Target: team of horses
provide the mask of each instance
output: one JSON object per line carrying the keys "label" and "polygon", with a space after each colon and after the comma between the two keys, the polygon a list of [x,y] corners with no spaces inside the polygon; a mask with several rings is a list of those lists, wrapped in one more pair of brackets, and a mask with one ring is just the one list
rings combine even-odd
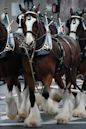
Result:
{"label": "team of horses", "polygon": [[[71,88],[72,84],[76,89],[77,87],[80,89],[76,83],[76,78],[79,72],[80,73],[84,76],[84,82],[81,91],[84,90],[85,86],[85,75],[83,72],[82,68],[84,68],[85,73],[85,67],[84,67],[85,63],[84,64],[85,59],[81,58],[85,53],[83,54],[85,46],[82,50],[79,42],[75,39],[76,33],[80,36],[82,35],[79,33],[77,28],[75,30],[71,30],[71,27],[76,18],[80,23],[80,17],[82,18],[83,13],[76,17],[75,18],[76,14],[73,14],[70,19],[71,20],[70,24],[68,20],[67,24],[69,24],[69,36],[67,35],[60,35],[56,34],[55,27],[50,20],[50,24],[47,17],[46,14],[44,16],[45,22],[41,21],[40,18],[39,9],[39,5],[34,9],[31,11],[25,9],[20,5],[21,14],[17,16],[17,21],[19,25],[19,29],[21,29],[21,32],[17,31],[16,33],[13,33],[14,41],[15,45],[15,49],[10,51],[6,51],[4,52],[5,54],[4,58],[0,58],[0,71],[1,69],[0,76],[6,81],[8,88],[10,97],[11,98],[13,85],[17,86],[18,100],[18,111],[20,115],[20,116],[25,118],[25,123],[28,127],[39,126],[43,123],[42,122],[40,112],[36,102],[35,89],[36,81],[41,81],[44,88],[43,89],[42,96],[44,101],[43,102],[45,106],[47,112],[50,113],[56,114],[55,120],[56,118],[57,123],[66,123],[70,120],[71,120],[72,115],[79,116],[75,113],[77,113],[77,109],[78,108],[78,112],[80,111],[82,104],[83,106],[83,110],[79,114],[82,116],[86,116],[85,111],[85,100],[81,100],[79,104],[76,109],[75,106],[75,98],[78,99],[75,94],[71,93]],[[50,98],[49,93],[52,80],[54,78],[56,83],[58,84],[60,88],[64,89],[63,100],[63,108],[59,112],[53,100],[51,99]],[[1,52],[5,50],[6,48],[7,37],[8,35],[5,27],[0,21],[1,40]],[[18,78],[17,77],[22,74],[23,74],[25,82],[24,93],[24,98],[22,101],[20,95],[21,90],[20,85]],[[65,77],[66,87],[63,82],[62,78],[63,74]],[[81,92],[81,98],[84,98],[85,93]],[[70,35],[73,35],[70,33],[74,33],[74,37]],[[83,40],[81,36],[79,41]],[[78,27],[78,25],[73,24],[76,26],[74,27]],[[28,105],[26,101],[30,102],[29,103]],[[77,30],[77,32],[73,31]],[[23,37],[22,35],[23,32]],[[1,55],[3,54],[2,52]],[[21,73],[19,72],[22,71]]]}

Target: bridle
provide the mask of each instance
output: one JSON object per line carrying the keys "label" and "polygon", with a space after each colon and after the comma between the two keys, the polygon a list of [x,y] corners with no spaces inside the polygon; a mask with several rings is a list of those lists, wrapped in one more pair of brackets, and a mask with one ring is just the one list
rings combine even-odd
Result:
{"label": "bridle", "polygon": [[36,39],[37,35],[38,34],[36,34],[32,31],[27,31],[24,33],[31,33]]}
{"label": "bridle", "polygon": [[[39,41],[46,36],[46,30],[44,34],[39,37],[38,38],[39,34],[39,26],[36,33],[32,31],[25,31],[25,34],[30,33],[35,37],[35,42]],[[38,14],[36,14],[36,13],[31,11],[28,11],[24,14],[28,14],[30,12],[32,12],[30,14],[33,14],[37,16],[38,18]],[[37,20],[39,21],[35,21],[39,23],[41,21]],[[24,23],[25,25],[25,20]]]}

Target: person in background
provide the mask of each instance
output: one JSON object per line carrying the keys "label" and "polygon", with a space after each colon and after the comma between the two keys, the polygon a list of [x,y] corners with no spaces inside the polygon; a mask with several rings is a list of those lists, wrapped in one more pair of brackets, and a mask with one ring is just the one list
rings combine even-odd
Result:
{"label": "person in background", "polygon": [[24,4],[25,8],[26,8],[30,10],[32,10],[33,6],[34,6],[33,1],[34,0],[24,0]]}

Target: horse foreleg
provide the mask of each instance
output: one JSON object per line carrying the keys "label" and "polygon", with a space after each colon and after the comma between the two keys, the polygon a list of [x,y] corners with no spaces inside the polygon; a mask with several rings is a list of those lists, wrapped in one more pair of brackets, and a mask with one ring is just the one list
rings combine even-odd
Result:
{"label": "horse foreleg", "polygon": [[28,116],[30,109],[30,102],[28,98],[28,87],[24,88],[24,89],[22,93],[22,100],[21,105],[19,111],[19,120],[22,121]]}
{"label": "horse foreleg", "polygon": [[25,123],[28,127],[39,126],[41,125],[41,118],[39,110],[36,103],[35,96],[35,92],[34,94],[35,88],[35,84],[34,83],[36,82],[34,82],[32,73],[30,63],[28,59],[28,58],[25,57],[23,60],[24,75],[25,79],[26,82],[29,87],[28,88],[29,90],[27,91],[31,94],[29,94],[30,103],[31,107],[29,116],[25,119]]}
{"label": "horse foreleg", "polygon": [[41,119],[39,110],[35,100],[35,95],[33,91],[30,91],[30,97],[31,107],[29,116],[25,119],[25,124],[30,127],[36,127],[37,125],[37,127],[41,125]]}
{"label": "horse foreleg", "polygon": [[[84,92],[79,92],[76,97],[76,103],[77,105],[73,112],[73,116],[79,117],[83,117],[81,118],[86,117],[86,108],[85,110],[86,104],[86,94],[82,93]],[[82,85],[82,89],[83,91],[86,90],[86,84],[85,75],[84,77],[84,81]]]}
{"label": "horse foreleg", "polygon": [[63,107],[60,109],[58,114],[55,118],[58,124],[59,123],[68,123],[69,121],[70,120],[71,120],[73,110],[74,106],[74,98],[72,94],[68,92],[70,91],[66,90],[63,96]]}
{"label": "horse foreleg", "polygon": [[49,95],[50,90],[50,86],[52,82],[52,77],[53,79],[52,74],[48,74],[50,75],[44,77],[43,79],[44,89],[42,95],[44,98],[44,102],[42,104],[43,110],[49,114],[57,114],[58,112],[58,103],[52,99],[51,98]]}
{"label": "horse foreleg", "polygon": [[59,102],[62,98],[62,97],[64,90],[65,86],[66,88],[65,83],[65,76],[61,76],[61,74],[57,73],[56,73],[54,78],[55,80],[56,85],[57,83],[57,89],[52,89],[50,93],[51,98],[56,101]]}
{"label": "horse foreleg", "polygon": [[6,79],[6,81],[8,89],[8,93],[6,97],[6,112],[7,116],[11,119],[15,119],[17,115],[17,105],[13,96],[12,95],[13,84],[12,79]]}
{"label": "horse foreleg", "polygon": [[55,78],[55,81],[57,84],[61,89],[66,88],[63,86],[65,86],[61,75],[60,74],[56,74],[54,78]]}
{"label": "horse foreleg", "polygon": [[84,93],[80,92],[79,92],[76,97],[76,102],[78,102],[77,106],[76,107],[73,112],[73,116],[79,117],[83,118],[86,117],[86,112],[85,105],[85,101],[86,95]]}
{"label": "horse foreleg", "polygon": [[[76,101],[75,102],[77,103],[77,106],[75,105],[76,106],[73,112],[73,116],[78,116],[78,117],[86,117],[86,111],[85,111],[85,94],[83,92],[82,93],[79,93],[77,94],[77,93],[73,93],[74,96]],[[75,67],[73,67],[71,72],[72,83],[76,89],[77,84],[76,84],[76,73],[77,73],[77,69]],[[82,89],[83,89],[85,83],[85,80],[82,86]],[[85,75],[84,75],[84,78],[85,78]],[[76,95],[77,95],[77,96]],[[79,100],[79,101],[78,101]]]}
{"label": "horse foreleg", "polygon": [[21,106],[22,99],[21,94],[21,87],[20,83],[18,79],[15,79],[14,82],[15,86],[15,90],[17,94],[17,99],[16,97],[17,101],[17,105],[18,113]]}
{"label": "horse foreleg", "polygon": [[76,76],[72,76],[74,75],[73,71],[74,73],[73,69],[72,72],[70,68],[70,71],[68,68],[65,75],[66,75],[66,87],[67,85],[66,90],[63,97],[63,106],[59,112],[59,113],[55,118],[57,121],[57,123],[68,123],[69,121],[70,120],[71,120],[73,114],[73,110],[75,105],[74,106],[75,102],[75,99],[73,95],[70,91],[71,87],[71,84],[74,84],[75,86],[76,80]]}

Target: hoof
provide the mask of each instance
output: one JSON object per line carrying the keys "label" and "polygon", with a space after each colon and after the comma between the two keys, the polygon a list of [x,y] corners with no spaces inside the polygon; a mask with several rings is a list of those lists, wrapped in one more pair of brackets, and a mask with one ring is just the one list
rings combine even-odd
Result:
{"label": "hoof", "polygon": [[24,122],[26,127],[40,127],[41,125],[41,123],[40,122],[32,121],[27,118],[27,120],[26,118]]}
{"label": "hoof", "polygon": [[28,116],[24,113],[19,113],[18,116],[19,119],[21,119],[25,120],[27,117]]}
{"label": "hoof", "polygon": [[86,112],[76,111],[76,109],[73,113],[73,116],[76,117],[82,118],[86,118]]}
{"label": "hoof", "polygon": [[12,120],[16,119],[17,115],[18,114],[14,115],[7,115],[8,118]]}
{"label": "hoof", "polygon": [[68,123],[70,119],[67,117],[56,116],[55,119],[57,122],[58,123],[63,124],[67,124]]}

